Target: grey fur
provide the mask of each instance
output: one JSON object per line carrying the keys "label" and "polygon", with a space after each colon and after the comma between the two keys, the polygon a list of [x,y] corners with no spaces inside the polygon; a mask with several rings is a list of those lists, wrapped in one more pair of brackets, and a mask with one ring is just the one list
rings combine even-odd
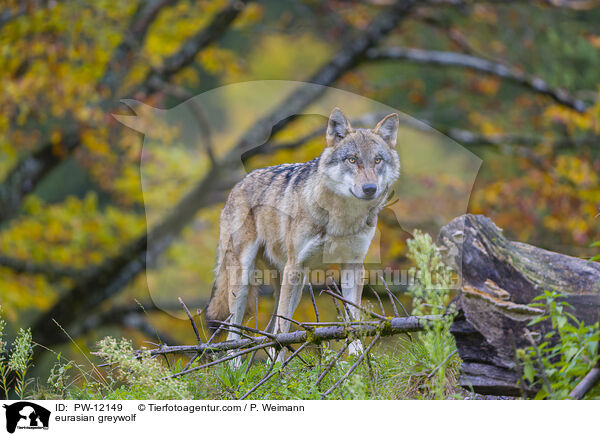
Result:
{"label": "grey fur", "polygon": [[[285,164],[256,170],[250,173],[232,189],[221,215],[216,277],[213,294],[205,312],[208,320],[215,319],[223,320],[232,314],[235,322],[240,322],[248,296],[255,290],[243,280],[257,267],[257,261],[280,272],[280,283],[275,284],[276,288],[281,288],[277,313],[290,318],[298,302],[304,281],[294,282],[291,277],[300,273],[306,268],[319,268],[332,261],[357,274],[363,270],[363,261],[374,233],[378,213],[385,205],[391,186],[399,176],[400,162],[395,148],[398,119],[396,114],[387,115],[374,129],[353,129],[341,110],[335,108],[331,115],[326,136],[327,145],[319,157],[304,163]],[[353,283],[341,289],[347,297],[360,304],[363,283]],[[289,331],[289,322],[276,318],[273,329],[278,332]]]}

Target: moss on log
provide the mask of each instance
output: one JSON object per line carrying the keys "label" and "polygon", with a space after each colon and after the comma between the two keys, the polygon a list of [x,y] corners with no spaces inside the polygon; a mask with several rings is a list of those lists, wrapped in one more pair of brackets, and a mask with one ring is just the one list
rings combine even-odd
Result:
{"label": "moss on log", "polygon": [[[523,348],[530,345],[523,333],[529,321],[540,313],[541,309],[528,307],[532,300],[546,290],[555,290],[564,293],[567,301],[574,307],[574,315],[588,323],[598,322],[600,310],[600,264],[549,251],[523,243],[508,240],[489,218],[479,215],[464,215],[455,219],[441,229],[437,241],[446,263],[457,271],[461,279],[460,291],[454,301],[457,305],[458,313],[451,328],[462,362],[460,384],[478,393],[500,395],[520,395],[519,380],[515,364],[515,348]],[[528,327],[536,338],[542,337],[551,327],[550,321]]]}

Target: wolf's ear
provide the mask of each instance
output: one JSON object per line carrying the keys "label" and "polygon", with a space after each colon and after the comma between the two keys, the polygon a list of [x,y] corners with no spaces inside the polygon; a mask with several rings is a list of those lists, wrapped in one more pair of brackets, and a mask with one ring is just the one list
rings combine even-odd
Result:
{"label": "wolf's ear", "polygon": [[335,107],[331,113],[328,124],[326,135],[326,142],[328,147],[334,146],[349,133],[353,131],[349,121],[344,114],[339,108]]}
{"label": "wolf's ear", "polygon": [[398,129],[399,127],[399,117],[397,113],[393,113],[388,115],[379,122],[373,131],[375,133],[382,137],[393,149],[396,146]]}

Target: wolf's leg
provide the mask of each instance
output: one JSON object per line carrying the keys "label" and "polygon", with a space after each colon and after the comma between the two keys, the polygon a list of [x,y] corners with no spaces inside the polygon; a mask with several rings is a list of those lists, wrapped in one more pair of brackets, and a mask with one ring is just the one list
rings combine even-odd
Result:
{"label": "wolf's leg", "polygon": [[[270,333],[274,333],[276,329],[277,321],[277,316],[278,308],[281,292],[281,277],[278,277],[271,283],[274,290],[274,304],[271,316],[269,321],[265,330]],[[267,348],[266,352],[270,360],[275,360],[276,356],[276,352],[274,348]]]}
{"label": "wolf's leg", "polygon": [[[229,306],[231,315],[231,319],[230,323],[240,325],[242,323],[246,308],[250,286],[251,273],[254,269],[255,261],[258,245],[256,242],[249,243],[241,252],[241,254],[238,258],[239,263],[232,271],[227,271],[230,276]],[[236,340],[240,338],[240,334],[236,329],[232,329],[228,335],[227,340]],[[241,358],[238,357],[232,361],[232,365],[237,367],[241,365]]]}
{"label": "wolf's leg", "polygon": [[277,277],[270,283],[273,288],[274,294],[274,304],[272,314],[265,330],[268,332],[273,333],[275,328],[275,322],[277,318],[276,316],[278,308],[280,293],[281,295],[281,278]]}
{"label": "wolf's leg", "polygon": [[[274,322],[274,327],[273,332],[276,334],[289,332],[290,325],[290,321],[280,317],[292,318],[294,312],[301,298],[301,294],[306,278],[301,268],[294,264],[288,262],[284,268],[279,300],[277,308],[277,316]],[[282,362],[285,358],[285,348],[277,355],[277,361]]]}
{"label": "wolf's leg", "polygon": [[[360,263],[343,263],[341,270],[341,281],[342,293],[345,299],[349,300],[360,306],[364,281],[364,266]],[[357,339],[350,344],[349,348],[349,352],[356,355],[361,353],[363,349],[361,342]],[[349,305],[348,309],[350,313],[350,317],[354,320],[359,320],[361,316],[360,310],[353,306]]]}

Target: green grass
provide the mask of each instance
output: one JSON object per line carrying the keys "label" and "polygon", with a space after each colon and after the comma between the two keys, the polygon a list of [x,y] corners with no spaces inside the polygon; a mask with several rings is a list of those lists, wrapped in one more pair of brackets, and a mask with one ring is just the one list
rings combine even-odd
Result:
{"label": "green grass", "polygon": [[[49,383],[31,393],[31,397],[38,399],[79,399],[84,400],[105,399],[238,399],[263,378],[270,366],[264,361],[255,362],[247,368],[243,365],[237,369],[225,364],[209,367],[179,378],[157,381],[169,373],[166,363],[158,359],[145,357],[139,360],[131,357],[129,342],[109,340],[104,342],[100,354],[115,364],[110,368],[103,368],[103,379],[89,370],[85,377],[81,377],[82,368],[70,368],[63,375],[63,380],[58,388]],[[390,338],[379,344],[350,377],[329,395],[326,399],[413,399],[460,398],[460,390],[456,385],[459,361],[455,354],[444,362],[445,357],[431,356],[420,335],[413,335],[412,340],[405,337]],[[316,388],[314,383],[323,369],[338,351],[324,345],[321,352],[315,347],[301,354],[304,361],[295,358],[283,371],[275,367],[276,375],[250,395],[247,399],[274,400],[297,399],[319,399],[355,362],[356,357],[346,354]],[[180,371],[184,366],[182,360],[169,363],[172,372]],[[74,378],[79,378],[77,383],[69,384]]]}

